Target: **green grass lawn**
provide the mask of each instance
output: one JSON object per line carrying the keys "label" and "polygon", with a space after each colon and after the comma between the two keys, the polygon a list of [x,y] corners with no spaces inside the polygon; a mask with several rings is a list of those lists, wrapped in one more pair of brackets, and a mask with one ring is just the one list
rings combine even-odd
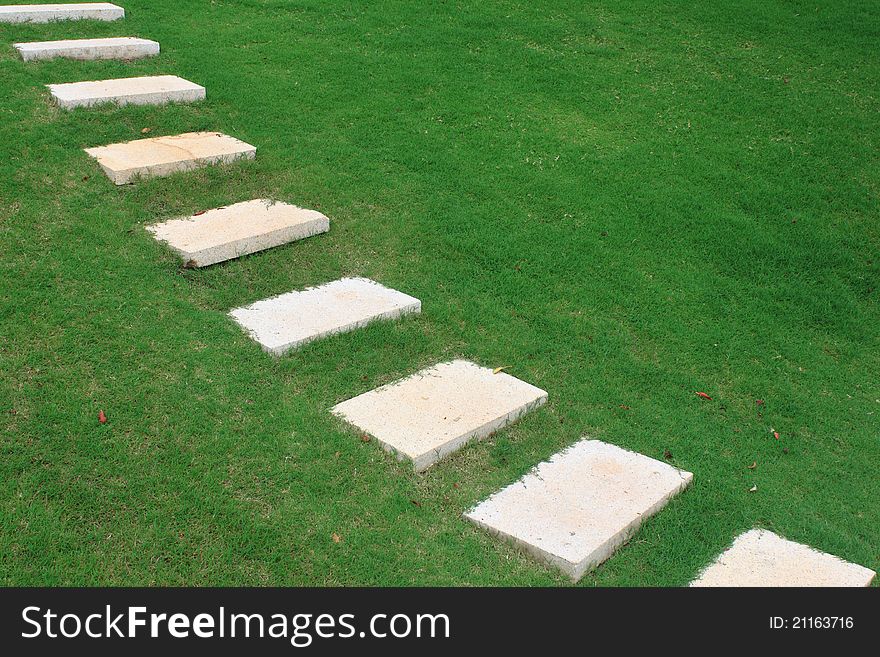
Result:
{"label": "green grass lawn", "polygon": [[[14,585],[566,585],[564,577],[467,524],[461,513],[585,434],[664,460],[695,474],[695,482],[580,585],[684,585],[742,531],[758,525],[876,570],[880,568],[880,154],[880,5],[875,2],[809,1],[697,2],[216,0],[123,0],[129,17],[119,22],[0,27],[0,584]],[[332,404],[455,356],[497,367],[549,391],[550,403],[507,430],[468,447],[419,476],[329,415]],[[230,308],[346,275],[365,276],[422,299],[424,314],[324,340],[274,360],[225,315]],[[269,197],[320,210],[332,219],[329,234],[201,270],[187,270],[144,230],[144,224],[257,197]],[[114,187],[81,148],[140,138],[145,127],[154,136],[201,130],[219,130],[258,146],[257,161]],[[51,106],[43,84],[148,74],[177,74],[207,87],[208,101],[188,106],[61,111]],[[20,62],[12,42],[89,36],[143,36],[161,42],[161,56],[135,62]]]}

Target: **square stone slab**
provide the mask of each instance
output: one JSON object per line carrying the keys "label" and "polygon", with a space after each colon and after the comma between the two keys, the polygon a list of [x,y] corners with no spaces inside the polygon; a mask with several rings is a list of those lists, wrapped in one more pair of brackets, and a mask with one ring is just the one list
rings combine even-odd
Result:
{"label": "square stone slab", "polygon": [[258,199],[238,203],[224,208],[214,209],[192,217],[170,220],[147,228],[158,240],[166,242],[190,267],[202,267],[312,236],[329,230],[329,219],[321,213],[280,202]]}
{"label": "square stone slab", "polygon": [[111,180],[118,185],[126,184],[137,177],[153,177],[169,175],[176,172],[186,171],[213,164],[226,163],[241,159],[255,159],[256,147],[224,134],[213,132],[200,132],[138,140],[85,149],[86,153],[95,158]]}
{"label": "square stone slab", "polygon": [[498,373],[465,360],[456,360],[429,368],[397,382],[381,387],[341,403],[332,409],[333,413],[377,439],[385,449],[413,462],[415,471],[423,471],[444,457],[456,451],[472,440],[482,438],[515,421],[529,411],[547,402],[546,392],[505,373]]}
{"label": "square stone slab", "polygon": [[466,518],[492,533],[510,541],[546,562],[560,568],[575,581],[607,559],[634,533],[644,520],[662,509],[671,498],[690,484],[693,475],[651,458],[597,440],[583,440],[558,453],[518,481],[495,494],[466,514]]}
{"label": "square stone slab", "polygon": [[270,354],[279,355],[315,340],[331,335],[354,330],[377,320],[394,319],[406,314],[420,312],[421,304],[419,300],[365,278],[344,278],[320,286],[292,292],[260,301],[248,306],[231,311],[230,315]]}
{"label": "square stone slab", "polygon": [[873,571],[804,545],[787,540],[772,532],[760,529],[754,529],[740,535],[728,549],[723,553],[690,584],[694,587],[867,587],[876,575]]}
{"label": "square stone slab", "polygon": [[69,3],[67,4],[41,4],[19,5],[6,5],[0,6],[0,23],[43,23],[62,20],[79,20],[83,19],[109,21],[120,19],[124,17],[124,8],[110,3]]}
{"label": "square stone slab", "polygon": [[80,39],[19,43],[13,45],[19,53],[24,61],[48,60],[55,58],[65,58],[79,60],[105,60],[110,59],[129,60],[158,55],[160,51],[160,46],[158,42],[145,39],[130,37],[111,38]]}
{"label": "square stone slab", "polygon": [[165,75],[58,84],[47,85],[52,99],[63,109],[92,106],[105,103],[112,103],[120,106],[127,105],[160,105],[172,102],[192,102],[203,100],[206,94],[204,87],[176,76]]}

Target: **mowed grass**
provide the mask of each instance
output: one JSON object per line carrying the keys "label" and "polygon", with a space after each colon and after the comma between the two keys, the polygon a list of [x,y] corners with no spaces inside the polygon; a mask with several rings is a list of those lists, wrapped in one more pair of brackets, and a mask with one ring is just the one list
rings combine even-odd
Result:
{"label": "mowed grass", "polygon": [[[461,513],[585,434],[664,460],[695,473],[695,482],[580,585],[683,585],[745,529],[761,526],[871,568],[880,569],[880,312],[877,287],[880,280],[880,7],[874,2],[437,2],[124,0],[129,16],[121,23],[0,26],[0,437],[0,583],[7,585],[567,585],[565,578],[465,523]],[[329,415],[332,404],[455,356],[498,367],[549,391],[550,402],[511,428],[465,449],[420,476]],[[232,307],[348,275],[366,276],[422,299],[423,315],[322,341],[277,360],[266,355],[226,315]],[[257,197],[270,197],[321,210],[333,221],[330,234],[198,271],[187,270],[142,228],[148,223]],[[223,131],[258,146],[257,161],[114,187],[81,148],[143,137],[199,130]],[[208,101],[188,106],[60,111],[50,105],[44,83],[172,73],[207,86]],[[135,62],[20,62],[10,44],[20,41],[124,34],[160,40],[161,56]]]}

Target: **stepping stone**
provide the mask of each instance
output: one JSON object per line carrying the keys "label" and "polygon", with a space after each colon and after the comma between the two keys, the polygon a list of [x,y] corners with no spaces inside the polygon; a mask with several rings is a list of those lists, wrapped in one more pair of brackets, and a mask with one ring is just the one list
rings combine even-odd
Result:
{"label": "stepping stone", "polygon": [[147,228],[158,240],[166,242],[183,260],[188,267],[202,267],[309,237],[329,230],[329,219],[318,211],[304,209],[284,203],[258,199],[235,204],[224,208],[214,209],[191,217],[170,220]]}
{"label": "stepping stone", "polygon": [[129,60],[158,55],[160,51],[160,46],[158,42],[145,39],[130,37],[98,38],[19,43],[13,45],[19,53],[24,61],[48,60],[55,58],[65,58],[79,60],[106,60],[110,59]]}
{"label": "stepping stone", "polygon": [[644,520],[662,509],[671,498],[690,484],[693,475],[651,458],[597,440],[583,440],[543,462],[517,482],[495,494],[466,514],[466,518],[490,532],[510,541],[546,562],[559,568],[576,581],[609,557],[634,533]]}
{"label": "stepping stone", "polygon": [[870,585],[876,573],[871,570],[801,544],[787,540],[769,531],[754,529],[740,535],[728,549],[695,580],[689,585],[693,587],[865,587]]}
{"label": "stepping stone", "polygon": [[63,109],[92,106],[104,103],[113,103],[120,106],[127,105],[160,105],[172,102],[192,102],[203,100],[206,95],[205,88],[201,86],[176,76],[165,75],[58,84],[47,85],[53,100]]}
{"label": "stepping stone", "polygon": [[70,3],[68,4],[46,4],[12,5],[0,6],[0,23],[43,23],[62,20],[77,20],[86,19],[91,20],[110,21],[124,18],[124,8],[108,3]]}
{"label": "stepping stone", "polygon": [[126,184],[137,177],[153,177],[169,175],[176,172],[186,171],[214,164],[226,163],[241,159],[255,159],[256,147],[224,134],[213,132],[200,132],[138,140],[84,149],[86,153],[95,158],[109,178],[117,185]]}
{"label": "stepping stone", "polygon": [[376,389],[339,404],[332,409],[333,413],[374,437],[387,450],[412,461],[416,472],[423,471],[444,457],[456,451],[472,440],[483,438],[513,422],[529,411],[546,402],[547,392],[504,373],[498,373],[465,360],[456,360],[429,368],[397,382]]}
{"label": "stepping stone", "polygon": [[421,302],[417,299],[364,278],[344,278],[320,286],[292,292],[260,301],[248,306],[233,310],[229,313],[267,352],[278,356],[312,341],[335,334],[354,330],[377,320],[397,318],[405,314],[421,312]]}

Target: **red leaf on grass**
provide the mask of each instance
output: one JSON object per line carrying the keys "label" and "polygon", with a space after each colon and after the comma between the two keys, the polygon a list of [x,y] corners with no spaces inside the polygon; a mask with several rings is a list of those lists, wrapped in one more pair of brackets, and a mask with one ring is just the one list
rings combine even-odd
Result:
{"label": "red leaf on grass", "polygon": [[712,400],[712,397],[707,394],[708,393],[702,392],[695,392],[696,395],[701,398],[707,400]]}
{"label": "red leaf on grass", "polygon": [[98,419],[100,424],[106,424],[107,422],[107,418],[103,410],[100,410],[98,415]]}
{"label": "red leaf on grass", "polygon": [[780,439],[780,435],[778,432],[774,431],[773,432],[774,437],[777,441],[778,440]]}

